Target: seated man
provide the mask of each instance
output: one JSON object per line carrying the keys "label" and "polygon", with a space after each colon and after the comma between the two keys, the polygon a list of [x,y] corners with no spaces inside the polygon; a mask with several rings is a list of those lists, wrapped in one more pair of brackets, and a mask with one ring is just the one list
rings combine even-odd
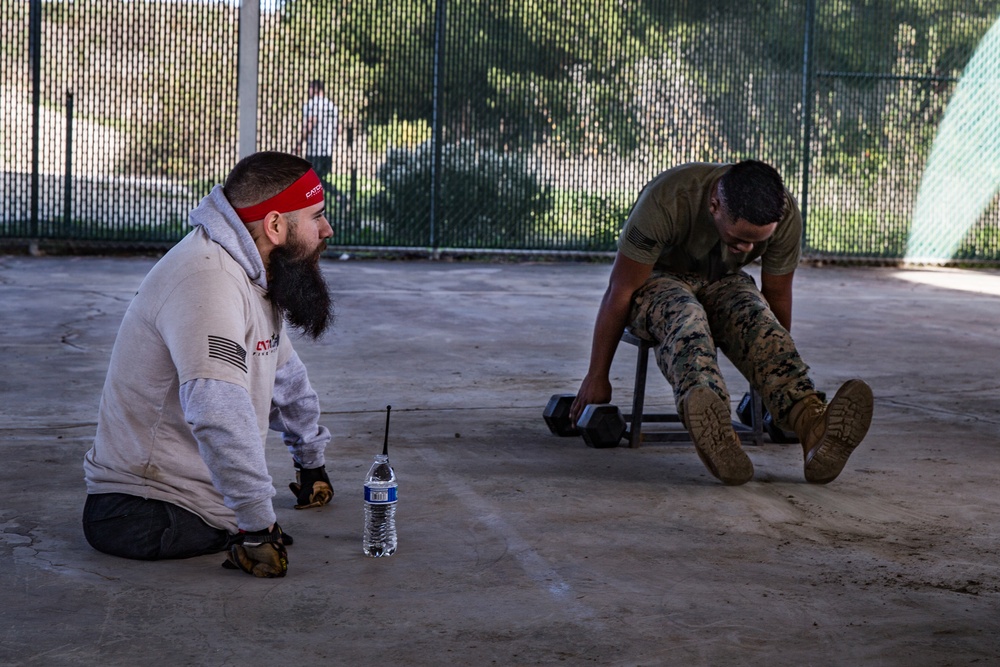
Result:
{"label": "seated man", "polygon": [[143,280],[124,317],[115,342],[100,405],[95,443],[85,456],[84,469],[88,492],[82,520],[87,541],[96,549],[117,556],[146,560],[188,557],[227,551],[226,565],[261,577],[285,576],[290,537],[280,532],[271,500],[275,492],[266,464],[264,446],[269,427],[281,432],[295,465],[297,481],[291,485],[297,509],[325,505],[334,496],[323,457],[331,433],[319,423],[319,401],[285,330],[285,320],[317,339],[332,322],[331,299],[318,262],[332,229],[325,216],[322,185],[307,161],[284,153],[263,152],[246,157],[235,166],[223,186],[216,186],[190,215],[191,232],[160,259]]}
{"label": "seated man", "polygon": [[[659,175],[643,189],[621,232],[618,251],[596,320],[589,368],[570,412],[575,423],[587,404],[610,402],[612,391],[608,375],[622,331],[627,325],[635,335],[653,341],[658,365],[673,388],[679,414],[709,472],[726,484],[743,484],[753,477],[753,466],[732,426],[729,396],[719,369],[716,348],[721,349],[755,388],[778,425],[796,432],[803,447],[805,479],[822,485],[835,479],[869,429],[874,400],[869,386],[859,379],[846,382],[827,405],[821,399],[791,338],[792,278],[800,257],[802,222],[797,206],[775,169],[757,160],[732,165],[695,163],[678,166]],[[741,268],[759,257],[762,264],[760,290]]]}

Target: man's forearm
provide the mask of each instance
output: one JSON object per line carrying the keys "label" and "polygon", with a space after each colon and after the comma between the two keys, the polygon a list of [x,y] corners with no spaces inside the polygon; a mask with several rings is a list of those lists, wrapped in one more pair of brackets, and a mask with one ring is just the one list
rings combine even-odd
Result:
{"label": "man's forearm", "polygon": [[761,280],[761,292],[767,302],[769,307],[783,327],[790,332],[792,320],[792,295],[793,273],[777,276],[770,274],[762,273]]}
{"label": "man's forearm", "polygon": [[595,322],[589,368],[570,410],[571,419],[577,420],[586,405],[596,403],[606,403],[612,398],[612,388],[609,381],[610,370],[623,330],[626,325],[633,295],[649,276],[653,265],[645,265],[630,259],[619,253],[616,257],[607,289],[602,299]]}
{"label": "man's forearm", "polygon": [[318,396],[309,382],[305,367],[293,348],[290,358],[276,372],[269,423],[271,429],[282,433],[283,440],[295,458],[303,467],[314,468],[325,465],[324,452],[331,435],[327,428],[319,424],[320,410]]}
{"label": "man's forearm", "polygon": [[625,299],[623,304],[616,296],[613,289],[609,288],[601,304],[595,323],[590,362],[588,371],[582,382],[570,410],[570,417],[575,422],[580,416],[586,405],[597,403],[606,403],[611,400],[613,391],[609,380],[610,369],[627,316],[629,300]]}
{"label": "man's forearm", "polygon": [[606,294],[599,309],[595,324],[588,375],[599,377],[607,377],[609,373],[628,314],[629,302],[617,299],[610,289]]}
{"label": "man's forearm", "polygon": [[789,294],[786,298],[784,295],[764,294],[765,299],[769,307],[779,322],[785,329],[790,331],[791,325],[791,299]]}

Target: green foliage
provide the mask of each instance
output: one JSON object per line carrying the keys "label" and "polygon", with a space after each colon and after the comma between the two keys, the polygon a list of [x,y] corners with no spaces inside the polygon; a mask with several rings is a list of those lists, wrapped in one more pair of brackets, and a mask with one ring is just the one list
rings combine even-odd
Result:
{"label": "green foliage", "polygon": [[[223,157],[235,138],[232,126],[236,113],[236,100],[228,93],[235,88],[236,49],[229,37],[236,8],[198,3],[110,3],[88,0],[81,9],[89,29],[73,37],[77,42],[75,69],[76,80],[67,81],[66,89],[77,90],[77,110],[81,114],[88,112],[91,120],[110,127],[119,126],[129,138],[116,170],[120,173],[180,179],[214,178],[229,167]],[[113,39],[111,34],[96,28],[102,22],[119,27],[126,39]],[[122,99],[129,99],[132,112],[122,118],[120,105]],[[109,69],[108,63],[130,63]],[[78,90],[85,85],[95,86],[94,90]],[[106,79],[110,71],[115,80]]]}
{"label": "green foliage", "polygon": [[605,195],[595,195],[573,190],[557,190],[552,193],[553,206],[543,219],[538,231],[540,236],[546,239],[549,247],[561,250],[603,252],[614,251],[620,230],[628,214],[635,196],[632,192],[615,192]]}
{"label": "green foliage", "polygon": [[[386,124],[396,119],[415,120],[429,118],[434,26],[434,0],[355,0],[347,3],[336,0],[287,0],[275,30],[275,47],[270,53],[275,62],[293,61],[297,78],[301,81],[317,78],[328,82],[337,81],[338,86],[328,86],[327,92],[347,116],[361,115],[367,123]],[[345,92],[363,90],[366,96],[360,99]]]}
{"label": "green foliage", "polygon": [[[957,76],[967,60],[955,61],[956,56],[967,59],[982,34],[974,35],[970,27],[988,28],[992,24],[978,20],[956,21],[955,13],[909,3],[889,7],[857,6],[842,2],[825,4],[818,28],[822,33],[820,52],[826,68],[846,68],[839,74],[818,78],[814,137],[819,139],[819,154],[815,163],[824,175],[855,181],[861,187],[869,187],[878,182],[895,181],[900,185],[909,179],[907,164],[924,165],[955,84],[948,78]],[[847,50],[837,39],[868,40],[875,48]]]}
{"label": "green foliage", "polygon": [[909,230],[909,218],[873,209],[846,212],[830,207],[810,208],[807,227],[805,253],[816,255],[895,258],[904,256]]}
{"label": "green foliage", "polygon": [[403,120],[393,117],[392,121],[382,124],[369,124],[367,128],[368,148],[377,154],[381,154],[392,148],[416,149],[420,145],[430,140],[431,136],[431,128],[426,119]]}
{"label": "green foliage", "polygon": [[[805,253],[815,256],[898,259],[905,256],[911,223],[909,216],[891,213],[871,208],[848,213],[831,207],[824,207],[811,210],[809,217]],[[996,198],[990,208],[970,230],[952,258],[956,260],[980,261],[987,260],[995,261],[1000,254],[1000,229],[996,222],[999,204]]]}
{"label": "green foliage", "polygon": [[[970,6],[964,11],[935,2],[914,2],[910,1],[876,2],[869,0],[832,0],[817,3],[816,57],[823,61],[825,70],[856,73],[889,73],[897,70],[900,57],[909,60],[911,64],[906,73],[912,75],[958,76],[979,40],[995,19],[995,11],[982,6]],[[901,40],[901,32],[909,33]]]}
{"label": "green foliage", "polygon": [[[447,32],[438,43],[435,0],[361,0],[343,4],[329,0],[289,0],[281,17],[279,52],[296,54],[311,74],[324,65],[347,75],[346,83],[364,88],[364,102],[355,110],[366,125],[381,126],[392,122],[426,120],[432,114],[435,47],[439,45],[443,64],[442,93],[448,107],[445,122],[457,129],[456,139],[482,140],[498,131],[501,145],[526,148],[543,140],[554,143],[564,154],[618,152],[628,154],[639,144],[637,112],[632,101],[634,81],[630,76],[637,60],[664,49],[640,5],[612,0],[581,0],[571,10],[565,5],[551,2],[510,0],[489,3],[478,0],[448,0],[447,5]],[[356,100],[336,100],[351,114]]]}
{"label": "green foliage", "polygon": [[431,143],[427,142],[414,150],[390,149],[385,162],[378,170],[378,178],[383,188],[373,199],[374,212],[381,217],[389,233],[400,245],[479,248],[521,248],[551,204],[549,191],[541,185],[520,156],[481,148],[469,140],[443,146],[441,151],[440,206],[436,211],[432,238],[431,221],[432,169],[434,157]]}
{"label": "green foliage", "polygon": [[492,33],[492,46],[505,56],[486,72],[470,71],[469,75],[488,82],[491,87],[483,92],[504,118],[508,126],[516,127],[517,116],[503,114],[504,110],[525,108],[535,131],[526,134],[545,137],[566,154],[589,153],[631,153],[638,144],[637,111],[633,102],[634,88],[630,75],[636,62],[661,48],[646,29],[643,12],[637,5],[610,0],[582,0],[571,9],[564,4],[541,2],[499,2],[493,14],[487,17],[496,28]]}

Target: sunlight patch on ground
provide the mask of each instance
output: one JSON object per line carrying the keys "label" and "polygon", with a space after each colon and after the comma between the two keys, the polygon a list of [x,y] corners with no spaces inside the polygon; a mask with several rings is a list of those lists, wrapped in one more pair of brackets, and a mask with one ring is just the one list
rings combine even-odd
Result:
{"label": "sunlight patch on ground", "polygon": [[996,296],[1000,296],[1000,273],[955,269],[945,269],[902,270],[893,272],[892,277],[909,282],[942,288]]}

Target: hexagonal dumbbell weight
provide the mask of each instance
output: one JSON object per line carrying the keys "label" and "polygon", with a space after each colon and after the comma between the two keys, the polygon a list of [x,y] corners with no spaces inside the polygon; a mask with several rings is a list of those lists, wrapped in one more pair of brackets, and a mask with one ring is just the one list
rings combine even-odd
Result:
{"label": "hexagonal dumbbell weight", "polygon": [[617,447],[627,430],[626,421],[619,408],[610,404],[593,404],[585,407],[578,422],[578,426],[587,445],[596,448],[606,448]]}
{"label": "hexagonal dumbbell weight", "polygon": [[569,415],[572,404],[575,399],[575,394],[556,394],[551,397],[543,413],[543,417],[551,432],[555,435],[563,437],[580,435],[580,431],[572,422]]}
{"label": "hexagonal dumbbell weight", "polygon": [[569,415],[575,394],[556,394],[551,397],[543,413],[544,420],[553,434],[562,437],[581,435],[588,446],[599,448],[617,447],[626,430],[626,422],[618,407],[608,404],[588,405],[584,410],[576,426],[572,422]]}

